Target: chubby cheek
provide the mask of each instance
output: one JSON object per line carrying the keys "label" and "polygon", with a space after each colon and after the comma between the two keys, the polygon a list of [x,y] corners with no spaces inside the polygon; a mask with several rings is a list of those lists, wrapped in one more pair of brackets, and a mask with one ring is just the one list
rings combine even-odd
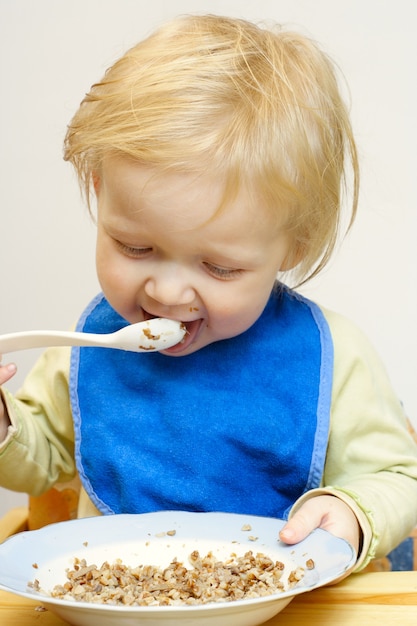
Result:
{"label": "chubby cheek", "polygon": [[[137,310],[135,296],[135,291],[130,281],[129,273],[110,251],[106,252],[98,247],[96,257],[96,270],[98,279],[102,290],[106,298],[114,309],[119,312],[122,316],[129,320],[132,318],[132,313]],[[139,321],[135,319],[131,321]]]}
{"label": "chubby cheek", "polygon": [[102,289],[105,293],[112,288],[113,283],[116,283],[117,278],[114,271],[115,267],[111,259],[111,254],[106,254],[102,247],[98,245],[96,252],[96,271],[98,279]]}
{"label": "chubby cheek", "polygon": [[209,311],[208,322],[208,329],[212,336],[217,339],[224,339],[232,337],[244,332],[253,325],[261,314],[266,302],[262,302],[255,306],[250,302],[246,302],[243,306],[236,305],[235,303],[213,309]]}
{"label": "chubby cheek", "polygon": [[224,338],[235,336],[248,330],[258,319],[261,315],[269,299],[275,280],[275,275],[271,272],[270,276],[263,277],[258,275],[244,284],[240,285],[238,290],[233,291],[228,298],[224,298],[220,300],[221,304],[213,310],[210,319],[210,326],[215,331],[213,324],[217,326]]}

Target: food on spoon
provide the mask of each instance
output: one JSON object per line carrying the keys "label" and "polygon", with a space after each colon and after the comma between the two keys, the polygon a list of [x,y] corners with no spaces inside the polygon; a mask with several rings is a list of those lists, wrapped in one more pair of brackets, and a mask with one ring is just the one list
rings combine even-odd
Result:
{"label": "food on spoon", "polygon": [[173,343],[170,336],[175,333],[178,337],[177,343],[180,343],[183,339],[186,332],[186,327],[184,323],[164,318],[153,318],[143,323],[149,325],[141,329],[142,335],[142,342],[138,346],[139,351],[150,351],[161,350],[165,348],[164,344],[168,342],[168,347],[172,347]]}

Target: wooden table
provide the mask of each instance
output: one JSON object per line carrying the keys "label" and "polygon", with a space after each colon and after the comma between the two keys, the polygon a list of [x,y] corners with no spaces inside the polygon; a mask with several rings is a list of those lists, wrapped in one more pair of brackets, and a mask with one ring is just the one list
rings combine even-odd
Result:
{"label": "wooden table", "polygon": [[[336,585],[319,589],[298,596],[277,616],[265,623],[265,626],[383,626],[417,626],[417,571],[413,572],[382,572],[353,575]],[[65,626],[66,622],[56,617],[49,611],[42,611],[39,604],[0,590],[0,626]]]}

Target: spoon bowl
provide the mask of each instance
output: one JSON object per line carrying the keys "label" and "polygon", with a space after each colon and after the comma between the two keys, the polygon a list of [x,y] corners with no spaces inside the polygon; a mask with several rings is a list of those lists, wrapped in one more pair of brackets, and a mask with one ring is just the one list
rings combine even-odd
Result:
{"label": "spoon bowl", "polygon": [[0,335],[0,354],[35,348],[43,348],[55,346],[87,346],[111,348],[135,352],[152,352],[166,349],[181,342],[186,332],[184,324],[174,320],[162,318],[156,318],[129,325],[115,332],[106,334],[100,334],[77,332],[55,331],[29,331]]}

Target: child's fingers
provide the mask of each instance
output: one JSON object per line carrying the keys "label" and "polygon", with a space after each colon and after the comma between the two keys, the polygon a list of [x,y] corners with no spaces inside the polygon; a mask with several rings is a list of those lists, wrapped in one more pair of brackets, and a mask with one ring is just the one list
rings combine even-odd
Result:
{"label": "child's fingers", "polygon": [[294,544],[299,542],[306,538],[312,531],[321,526],[323,515],[322,509],[315,504],[317,499],[308,500],[294,515],[285,525],[281,530],[280,535],[281,540],[288,544]]}
{"label": "child's fingers", "polygon": [[17,366],[13,363],[9,363],[5,365],[0,365],[0,386],[7,382],[9,380],[13,377],[17,370]]}

